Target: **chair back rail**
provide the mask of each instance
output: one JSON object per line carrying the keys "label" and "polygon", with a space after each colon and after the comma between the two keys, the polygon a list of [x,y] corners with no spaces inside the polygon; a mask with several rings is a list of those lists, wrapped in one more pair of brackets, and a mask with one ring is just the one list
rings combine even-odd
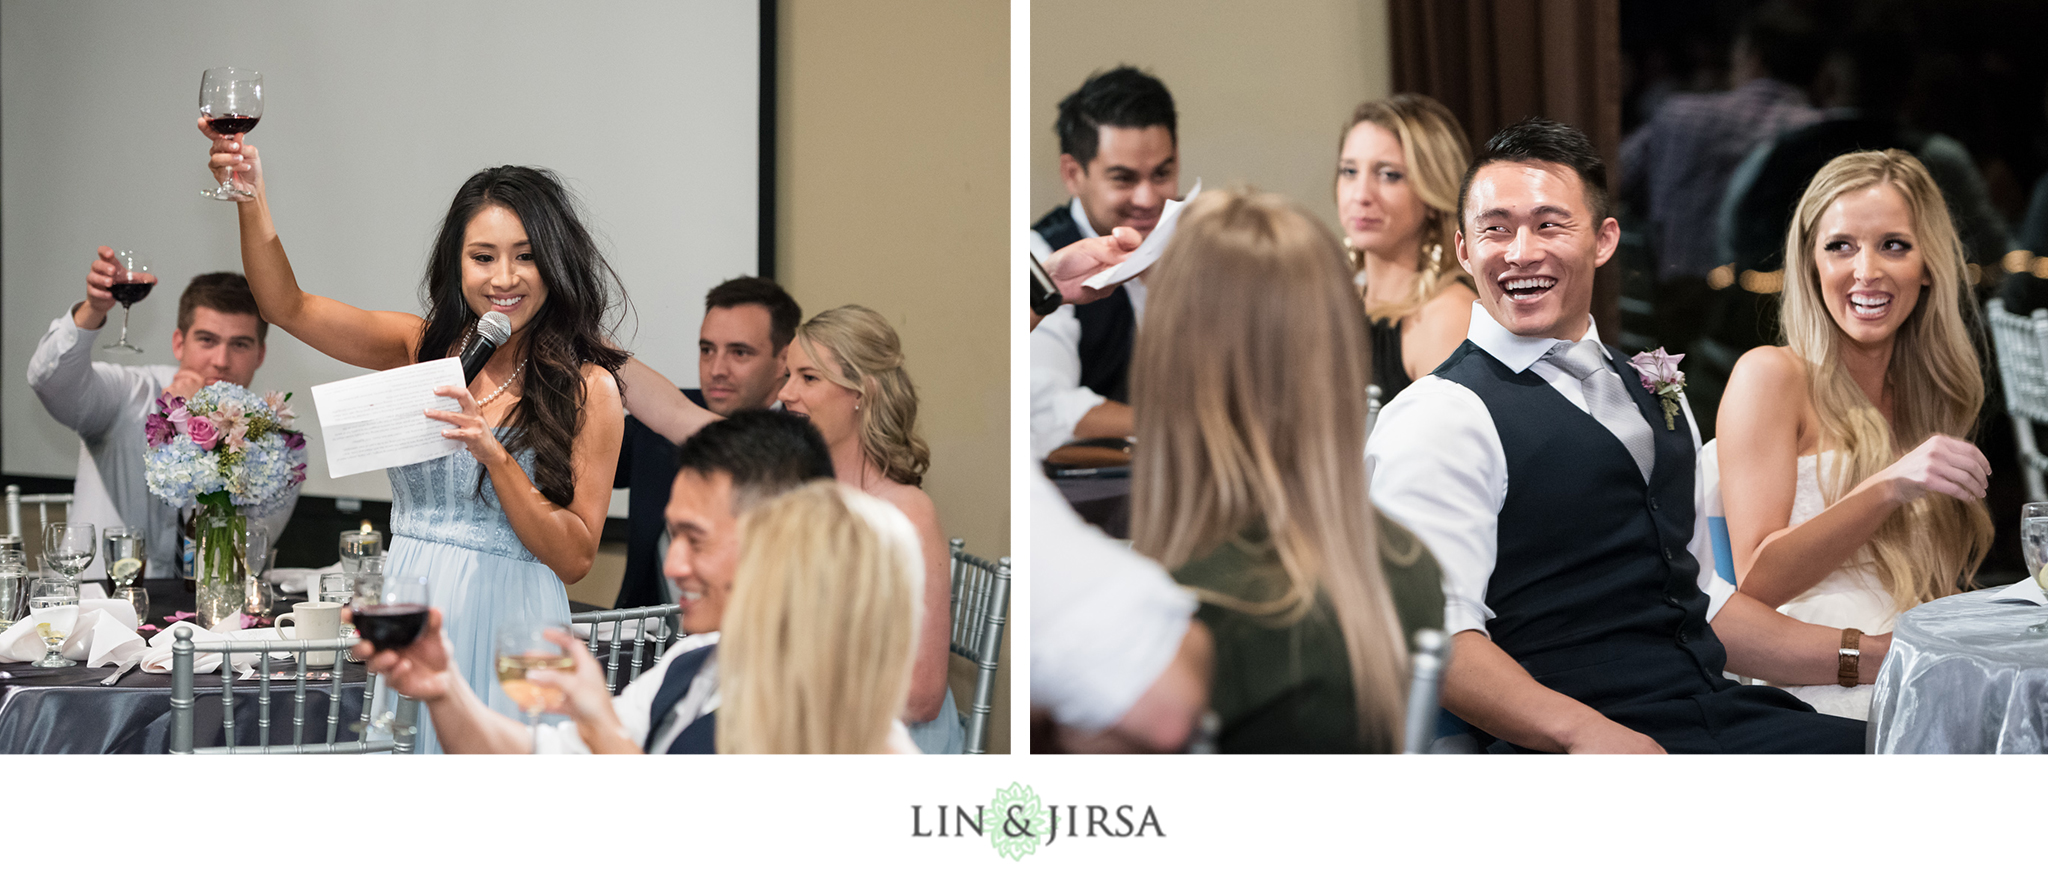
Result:
{"label": "chair back rail", "polygon": [[[170,753],[175,754],[360,754],[378,752],[411,753],[415,741],[418,701],[398,696],[392,738],[371,739],[369,727],[378,679],[367,680],[357,725],[362,738],[346,742],[338,741],[343,689],[343,654],[354,642],[346,639],[290,641],[191,641],[192,627],[181,624],[173,627]],[[221,694],[223,746],[195,748],[196,695],[194,690],[195,656],[204,653],[221,653]],[[235,738],[236,677],[234,654],[259,653],[264,667],[257,669],[257,746],[237,746]],[[296,653],[292,682],[292,741],[288,746],[271,743],[273,670],[269,655],[278,652]],[[309,684],[314,681],[304,653],[333,651],[338,655],[326,678],[326,727],[324,741],[306,742]]]}
{"label": "chair back rail", "polygon": [[951,542],[951,624],[950,651],[975,663],[977,667],[974,694],[966,713],[965,753],[984,754],[1003,634],[1006,626],[1011,580],[1011,560],[1005,556],[992,563],[964,552],[964,540],[954,538]]}
{"label": "chair back rail", "polygon": [[[591,655],[604,659],[607,690],[616,695],[625,683],[638,678],[644,667],[659,659],[680,633],[671,627],[671,618],[681,612],[677,603],[636,608],[596,611],[572,614],[571,624],[589,624],[591,628],[586,644]],[[625,625],[633,623],[629,672],[626,682],[617,680],[620,651],[626,646]],[[601,641],[602,625],[612,625],[609,641]],[[600,657],[599,644],[607,644],[608,650]]]}
{"label": "chair back rail", "polygon": [[1440,631],[1424,628],[1415,633],[1415,647],[1411,660],[1411,684],[1405,709],[1403,754],[1427,754],[1436,737],[1441,681],[1448,654],[1445,635]]}
{"label": "chair back rail", "polygon": [[2019,452],[2023,478],[2031,501],[2048,500],[2048,483],[2044,483],[2044,473],[2048,473],[2048,460],[2037,446],[2033,424],[2048,423],[2048,309],[2035,310],[2030,316],[2016,315],[2006,311],[2002,300],[1993,300],[1986,306],[1991,328],[1994,357]]}
{"label": "chair back rail", "polygon": [[21,494],[19,485],[10,484],[5,486],[5,499],[8,534],[27,539],[21,532],[20,507],[24,504],[32,504],[38,507],[39,529],[49,523],[49,505],[60,504],[69,507],[73,501],[73,494]]}

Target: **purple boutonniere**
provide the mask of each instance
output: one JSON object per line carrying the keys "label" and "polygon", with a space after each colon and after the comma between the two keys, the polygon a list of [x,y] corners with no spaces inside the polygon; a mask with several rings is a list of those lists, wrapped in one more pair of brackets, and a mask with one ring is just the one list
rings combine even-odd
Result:
{"label": "purple boutonniere", "polygon": [[1680,396],[1684,388],[1685,374],[1677,368],[1685,354],[1669,355],[1661,347],[1653,351],[1640,353],[1630,359],[1629,363],[1637,369],[1642,386],[1660,399],[1667,429],[1675,431],[1675,419],[1680,410]]}

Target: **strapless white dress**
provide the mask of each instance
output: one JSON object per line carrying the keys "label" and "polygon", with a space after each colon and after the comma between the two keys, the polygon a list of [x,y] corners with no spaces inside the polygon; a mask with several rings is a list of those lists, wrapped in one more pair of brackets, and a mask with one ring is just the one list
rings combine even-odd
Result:
{"label": "strapless white dress", "polygon": [[[1897,616],[1894,602],[1874,570],[1874,563],[1861,551],[1847,563],[1792,600],[1778,608],[1780,612],[1805,622],[1837,628],[1856,628],[1870,635],[1891,632]],[[1867,721],[1873,686],[1866,684],[1851,688],[1829,685],[1782,687],[1821,713]],[[1835,455],[1832,451],[1798,458],[1796,490],[1789,526],[1797,526],[1822,512],[1826,506],[1820,486],[1823,456],[1831,462]]]}

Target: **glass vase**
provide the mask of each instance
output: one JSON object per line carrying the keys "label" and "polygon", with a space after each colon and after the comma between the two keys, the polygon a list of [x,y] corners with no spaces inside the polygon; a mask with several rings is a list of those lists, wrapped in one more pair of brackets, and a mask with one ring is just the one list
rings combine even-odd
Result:
{"label": "glass vase", "polygon": [[197,623],[203,628],[220,631],[239,630],[242,626],[240,617],[245,604],[248,575],[244,552],[247,536],[247,517],[237,508],[201,503],[194,518],[194,588],[196,596]]}

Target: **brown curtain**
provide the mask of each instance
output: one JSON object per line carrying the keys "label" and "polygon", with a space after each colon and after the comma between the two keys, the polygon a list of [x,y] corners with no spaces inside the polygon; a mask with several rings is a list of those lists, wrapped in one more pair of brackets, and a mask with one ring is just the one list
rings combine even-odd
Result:
{"label": "brown curtain", "polygon": [[[1458,118],[1477,147],[1502,127],[1535,114],[1582,128],[1607,160],[1610,189],[1618,184],[1618,152],[1621,139],[1621,57],[1619,41],[1619,0],[1389,0],[1394,91],[1424,93],[1443,103]],[[1597,275],[1593,311],[1604,340],[1613,343],[1619,334],[1619,270],[1611,260]]]}

